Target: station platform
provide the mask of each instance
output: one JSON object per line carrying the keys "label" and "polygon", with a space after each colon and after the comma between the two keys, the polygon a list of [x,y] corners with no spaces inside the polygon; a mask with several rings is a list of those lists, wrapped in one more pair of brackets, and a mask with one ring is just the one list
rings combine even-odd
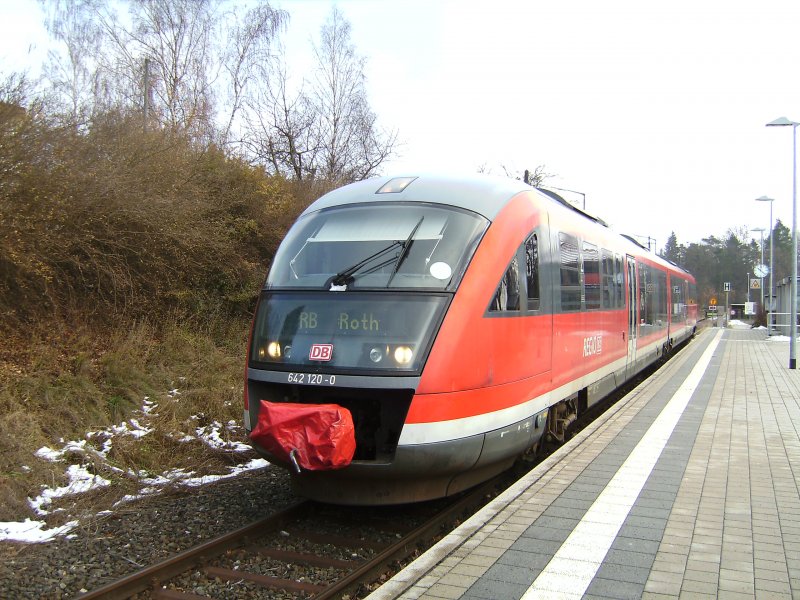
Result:
{"label": "station platform", "polygon": [[653,375],[537,467],[369,596],[367,600],[464,598],[469,600],[616,598],[672,599],[677,598],[800,598],[800,370],[788,370],[789,342],[768,339],[765,330],[708,329],[702,332]]}

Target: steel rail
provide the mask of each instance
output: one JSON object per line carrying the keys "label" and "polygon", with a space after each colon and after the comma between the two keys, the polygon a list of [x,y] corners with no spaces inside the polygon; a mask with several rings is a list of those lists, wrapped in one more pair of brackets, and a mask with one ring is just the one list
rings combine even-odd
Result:
{"label": "steel rail", "polygon": [[441,527],[460,514],[467,511],[472,512],[484,504],[486,496],[506,474],[500,474],[470,491],[456,502],[424,523],[407,533],[403,537],[338,581],[312,597],[315,600],[332,600],[363,583],[370,581],[382,571],[389,563],[405,559],[417,548],[417,543],[433,538]]}
{"label": "steel rail", "polygon": [[265,530],[274,529],[282,524],[307,513],[312,505],[310,501],[301,501],[279,512],[234,531],[182,552],[166,560],[143,569],[97,589],[76,597],[81,600],[121,600],[154,587],[160,583],[166,581],[198,564],[207,557],[220,555],[228,549],[242,545],[244,540]]}
{"label": "steel rail", "polygon": [[[315,600],[327,600],[340,597],[344,593],[372,580],[390,564],[408,557],[424,541],[436,537],[443,525],[468,511],[473,511],[485,502],[486,496],[500,479],[502,474],[467,493],[442,511],[410,531],[388,546],[369,541],[296,530],[297,535],[306,539],[348,547],[353,545],[371,548],[379,552],[369,561],[339,561],[320,557],[310,559],[303,554],[253,546],[253,552],[294,560],[298,562],[326,564],[350,571],[337,581],[326,586],[319,584],[302,584],[287,580],[249,574],[245,571],[235,571],[214,567],[203,567],[208,575],[225,579],[239,579],[252,581],[266,587],[312,593]],[[313,503],[304,500],[276,514],[212,540],[90,592],[77,596],[81,600],[120,600],[150,590],[154,598],[187,600],[200,597],[192,593],[161,588],[160,584],[232,548],[245,546],[248,539],[277,528],[298,518],[307,516]]]}

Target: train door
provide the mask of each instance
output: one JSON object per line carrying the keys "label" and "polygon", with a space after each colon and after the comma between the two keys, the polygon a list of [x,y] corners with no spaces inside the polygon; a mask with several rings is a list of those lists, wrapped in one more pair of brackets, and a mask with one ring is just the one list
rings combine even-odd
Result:
{"label": "train door", "polygon": [[677,296],[674,284],[674,279],[672,275],[668,273],[666,278],[667,286],[666,285],[667,300],[666,309],[667,339],[668,349],[670,346],[670,340],[672,339],[673,329],[673,315],[676,311],[675,304]]}
{"label": "train door", "polygon": [[636,290],[637,282],[634,257],[626,255],[627,271],[627,294],[628,316],[627,358],[626,369],[626,380],[630,378],[635,372],[636,349],[637,339],[637,317],[638,295]]}

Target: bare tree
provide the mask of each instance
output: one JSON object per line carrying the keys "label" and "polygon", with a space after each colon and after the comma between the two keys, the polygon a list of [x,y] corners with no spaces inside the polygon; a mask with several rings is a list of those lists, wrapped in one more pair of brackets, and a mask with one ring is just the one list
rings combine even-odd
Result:
{"label": "bare tree", "polygon": [[320,44],[314,46],[317,67],[312,87],[311,102],[317,115],[316,136],[320,145],[320,152],[317,158],[320,175],[335,182],[347,182],[362,179],[376,174],[381,164],[392,155],[397,133],[387,134],[378,130],[375,116],[370,109],[365,90],[364,58],[358,56],[351,41],[351,25],[335,6],[321,30]]}
{"label": "bare tree", "polygon": [[[365,86],[365,59],[356,54],[349,23],[335,7],[321,30],[320,42],[313,47],[318,65],[311,80],[302,82],[298,90],[290,87],[286,62],[273,56],[276,38],[288,20],[288,14],[258,0],[252,8],[243,12],[228,9],[225,0],[127,0],[123,5],[109,0],[55,0],[51,10],[50,29],[67,47],[66,59],[53,62],[52,78],[74,121],[90,104],[92,110],[116,108],[141,112],[146,122],[206,142],[216,141],[229,148],[238,145],[250,158],[267,164],[274,171],[296,180],[315,179],[344,183],[373,176],[394,151],[397,133],[382,131],[368,103]],[[128,18],[121,18],[115,11],[121,6],[128,8]]]}
{"label": "bare tree", "polygon": [[248,104],[245,144],[249,154],[256,160],[268,166],[272,172],[298,181],[314,177],[316,158],[319,147],[314,135],[315,131],[316,116],[307,96],[302,88],[296,93],[292,94],[289,90],[289,82],[285,60],[280,60],[275,68],[274,75],[252,100]]}
{"label": "bare tree", "polygon": [[152,68],[149,87],[154,97],[154,109],[161,113],[162,122],[170,128],[192,131],[207,130],[212,122],[214,100],[209,78],[208,66],[212,61],[213,23],[216,8],[210,0],[137,0],[134,4],[138,10],[133,14],[133,26],[129,34],[139,57],[147,58]]}
{"label": "bare tree", "polygon": [[49,50],[48,61],[44,68],[46,78],[51,84],[51,95],[60,106],[61,111],[69,122],[76,125],[81,123],[94,110],[98,84],[98,71],[94,57],[98,56],[102,41],[102,33],[93,19],[98,6],[97,0],[57,0],[53,1],[39,0],[46,12],[45,27],[54,39],[63,44],[63,51]]}
{"label": "bare tree", "polygon": [[555,176],[554,174],[546,171],[545,165],[539,165],[531,172],[526,169],[523,179],[533,187],[539,187],[543,186],[546,180]]}
{"label": "bare tree", "polygon": [[[122,4],[106,0],[40,0],[48,14],[47,26],[54,38],[62,43],[67,51],[52,54],[47,76],[57,97],[74,121],[81,114],[112,107],[141,111],[149,122],[174,131],[188,132],[197,139],[216,139],[228,144],[246,97],[262,84],[269,72],[271,45],[288,18],[287,12],[274,9],[265,1],[258,0],[249,10],[225,9],[230,5],[223,0],[128,0]],[[121,7],[127,8],[128,18],[122,18],[116,11]]]}
{"label": "bare tree", "polygon": [[270,82],[272,58],[271,52],[275,37],[288,21],[288,13],[274,9],[267,4],[261,4],[247,11],[242,20],[235,19],[227,38],[230,42],[222,58],[222,67],[229,81],[228,108],[226,124],[222,133],[223,143],[229,142],[235,119],[247,100],[248,89],[255,86],[256,90],[251,94],[258,95],[260,82]]}
{"label": "bare tree", "polygon": [[387,134],[379,129],[376,118],[367,101],[364,71],[365,60],[357,55],[350,38],[350,25],[338,9],[333,8],[328,20],[322,28],[320,44],[313,47],[318,65],[311,81],[302,81],[297,89],[290,84],[284,54],[274,61],[275,68],[262,79],[268,83],[247,104],[247,136],[245,146],[252,159],[266,165],[271,171],[296,180],[318,179],[337,184],[364,179],[377,173],[381,165],[392,155],[396,140],[396,133]]}
{"label": "bare tree", "polygon": [[[75,38],[66,39],[69,58],[74,57],[76,66],[86,69],[87,56],[97,57],[97,66],[94,78],[94,107],[103,109],[111,107],[143,109],[148,104],[154,121],[168,128],[192,131],[205,130],[212,122],[213,95],[209,75],[209,65],[213,65],[214,18],[218,0],[129,0],[126,4],[130,19],[121,18],[116,11],[119,5],[108,0],[79,0],[78,4],[63,0],[67,9],[60,11],[71,19],[60,18],[51,21],[62,29],[75,22],[68,31],[76,33]],[[80,51],[90,43],[94,44],[93,52],[85,55]]]}

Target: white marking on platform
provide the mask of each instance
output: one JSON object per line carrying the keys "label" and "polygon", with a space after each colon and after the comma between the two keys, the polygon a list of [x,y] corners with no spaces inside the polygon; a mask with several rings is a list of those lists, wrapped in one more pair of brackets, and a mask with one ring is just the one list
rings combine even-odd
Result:
{"label": "white marking on platform", "polygon": [[522,600],[558,597],[580,599],[590,584],[645,483],[707,368],[723,334],[720,329],[698,362],[612,479],[545,568],[525,593]]}

